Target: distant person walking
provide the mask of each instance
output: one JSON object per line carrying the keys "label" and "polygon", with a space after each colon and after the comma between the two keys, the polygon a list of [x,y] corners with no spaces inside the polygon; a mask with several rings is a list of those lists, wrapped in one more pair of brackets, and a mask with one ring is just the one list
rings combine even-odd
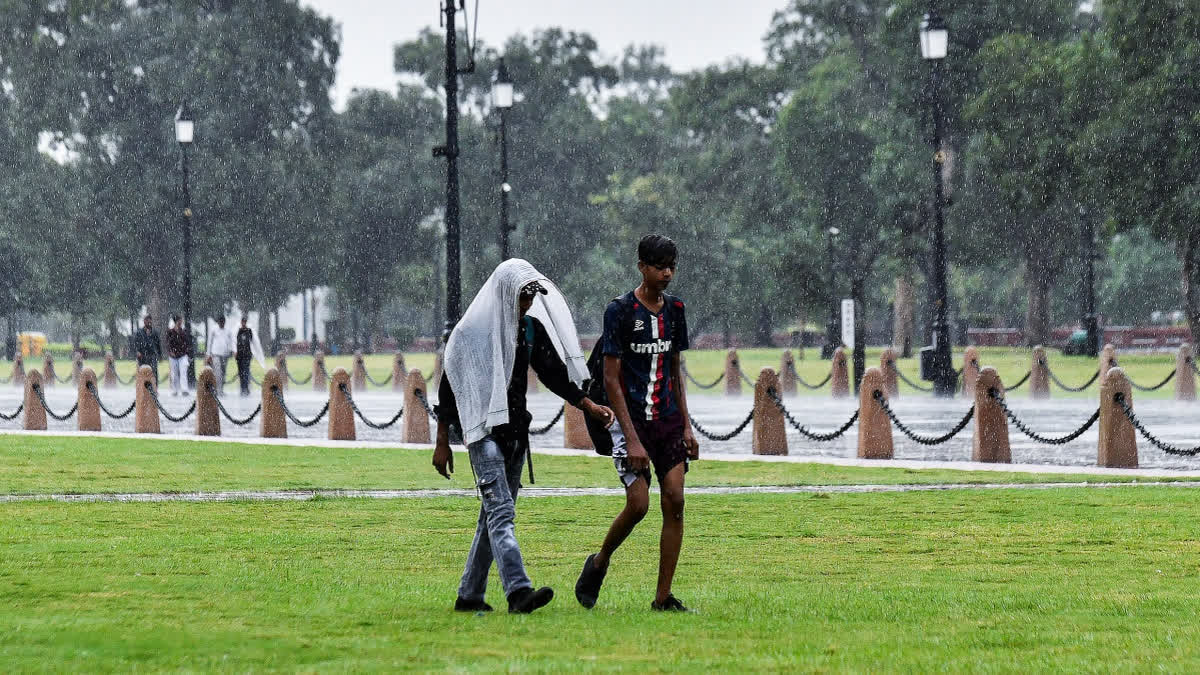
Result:
{"label": "distant person walking", "polygon": [[153,330],[152,317],[148,315],[143,318],[143,327],[136,332],[134,339],[135,360],[138,366],[145,365],[150,366],[153,373],[155,386],[158,381],[158,363],[161,358],[161,338],[157,331]]}
{"label": "distant person walking", "polygon": [[244,314],[241,320],[241,325],[236,335],[236,352],[235,356],[240,386],[240,392],[243,397],[250,396],[250,364],[253,357],[253,345],[254,337],[253,332],[248,326],[248,319]]}
{"label": "distant person walking", "polygon": [[227,376],[227,369],[228,361],[233,354],[234,342],[230,333],[226,328],[226,320],[224,315],[216,318],[217,328],[210,333],[207,351],[212,358],[217,382],[217,396],[224,396],[224,387]]}
{"label": "distant person walking", "polygon": [[173,315],[174,326],[167,331],[167,345],[170,373],[170,388],[172,396],[186,395],[190,393],[187,376],[188,366],[189,338],[181,315]]}

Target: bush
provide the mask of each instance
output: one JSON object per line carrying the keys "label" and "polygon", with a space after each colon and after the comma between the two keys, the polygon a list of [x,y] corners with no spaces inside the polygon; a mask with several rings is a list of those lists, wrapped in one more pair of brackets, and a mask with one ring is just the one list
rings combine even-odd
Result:
{"label": "bush", "polygon": [[294,342],[297,334],[295,328],[289,327],[280,327],[277,331],[277,340],[282,343]]}
{"label": "bush", "polygon": [[390,331],[390,335],[396,340],[396,349],[402,351],[408,348],[417,337],[416,330],[409,326],[399,326],[394,328]]}

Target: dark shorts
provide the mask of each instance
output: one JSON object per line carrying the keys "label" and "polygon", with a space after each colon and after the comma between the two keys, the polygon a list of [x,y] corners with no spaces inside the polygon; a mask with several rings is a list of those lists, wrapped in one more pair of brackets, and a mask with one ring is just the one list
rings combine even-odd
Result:
{"label": "dark shorts", "polygon": [[[660,484],[667,473],[677,465],[683,462],[686,472],[688,468],[687,452],[683,444],[683,418],[681,412],[655,420],[633,420],[633,424],[640,440],[650,459],[651,465]],[[636,472],[628,464],[626,438],[619,424],[614,424],[610,430],[613,441],[613,460],[619,478],[623,486],[628,487],[639,477],[643,477],[650,484],[650,472],[647,468]]]}

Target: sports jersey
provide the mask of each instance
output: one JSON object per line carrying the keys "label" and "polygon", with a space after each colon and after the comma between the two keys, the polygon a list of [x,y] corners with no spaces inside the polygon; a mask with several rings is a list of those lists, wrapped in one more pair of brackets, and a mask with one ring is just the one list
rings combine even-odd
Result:
{"label": "sports jersey", "polygon": [[658,313],[651,313],[632,292],[610,303],[605,311],[603,332],[600,345],[602,355],[619,357],[621,362],[621,380],[631,417],[649,420],[656,420],[675,413],[679,410],[671,374],[678,353],[688,348],[687,328],[683,302],[674,296],[665,295],[663,307]]}

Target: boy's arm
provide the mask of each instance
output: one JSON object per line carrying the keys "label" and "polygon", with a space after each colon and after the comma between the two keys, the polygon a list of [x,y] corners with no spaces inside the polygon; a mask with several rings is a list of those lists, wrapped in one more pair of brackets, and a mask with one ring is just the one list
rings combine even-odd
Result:
{"label": "boy's arm", "polygon": [[604,424],[609,425],[614,421],[611,409],[594,403],[577,385],[572,382],[566,366],[560,358],[543,326],[535,320],[535,343],[532,350],[531,366],[542,382],[555,394],[571,405]]}
{"label": "boy's arm", "polygon": [[621,384],[620,377],[620,358],[612,355],[604,355],[604,382],[610,405],[625,436],[627,452],[627,461],[632,469],[648,469],[650,464],[648,455],[642,445],[633,425],[626,401],[624,389]]}
{"label": "boy's arm", "polygon": [[449,444],[449,427],[452,422],[458,424],[456,401],[446,376],[444,372],[439,387],[439,398],[437,408],[438,417],[435,447],[432,459],[432,463],[438,473],[449,479],[454,470],[452,453]]}
{"label": "boy's arm", "polygon": [[699,459],[699,443],[693,434],[682,373],[681,362],[679,358],[675,358],[672,363],[671,374],[683,423],[683,443],[690,459]]}

